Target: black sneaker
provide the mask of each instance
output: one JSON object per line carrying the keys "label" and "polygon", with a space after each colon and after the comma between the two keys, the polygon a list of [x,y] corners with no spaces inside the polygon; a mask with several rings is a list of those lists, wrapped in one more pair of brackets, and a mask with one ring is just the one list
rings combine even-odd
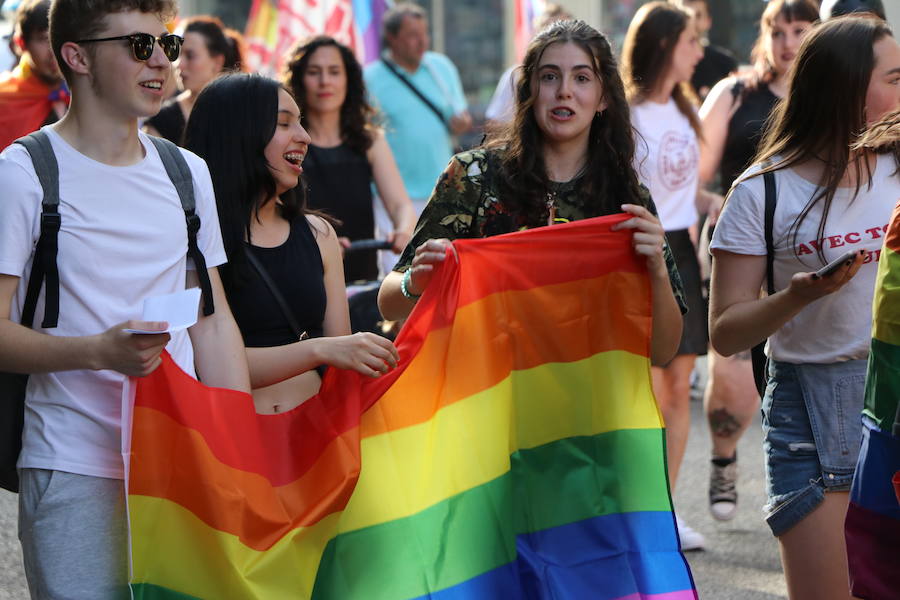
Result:
{"label": "black sneaker", "polygon": [[737,464],[736,457],[725,465],[717,464],[717,458],[711,462],[711,470],[709,492],[710,511],[715,520],[726,521],[733,519],[736,513],[737,501],[736,481],[737,477]]}

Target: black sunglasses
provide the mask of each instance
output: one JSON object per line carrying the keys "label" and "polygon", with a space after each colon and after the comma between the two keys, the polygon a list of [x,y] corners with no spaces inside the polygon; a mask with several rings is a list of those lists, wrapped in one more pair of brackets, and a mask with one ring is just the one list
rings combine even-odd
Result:
{"label": "black sunglasses", "polygon": [[141,61],[146,61],[152,56],[155,42],[159,42],[161,48],[168,59],[172,62],[178,59],[183,41],[182,37],[171,33],[163,35],[157,38],[150,34],[146,33],[136,33],[128,35],[97,39],[85,39],[76,41],[77,44],[87,43],[113,41],[129,41],[131,45],[132,51],[135,59]]}

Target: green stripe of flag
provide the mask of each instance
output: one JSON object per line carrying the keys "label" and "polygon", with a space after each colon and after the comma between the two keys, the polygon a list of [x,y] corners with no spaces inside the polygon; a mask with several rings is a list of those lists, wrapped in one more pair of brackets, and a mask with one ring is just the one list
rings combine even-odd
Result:
{"label": "green stripe of flag", "polygon": [[132,584],[131,587],[133,594],[133,600],[202,600],[193,596],[174,591],[164,587],[146,583]]}
{"label": "green stripe of flag", "polygon": [[598,516],[629,512],[671,510],[664,460],[664,429],[634,429],[609,432],[590,437],[568,438],[511,455],[511,472],[450,498],[412,516],[343,534],[328,543],[317,577],[313,597],[374,600],[418,597],[432,591],[447,588],[515,560],[515,535],[544,530]]}
{"label": "green stripe of flag", "polygon": [[869,358],[868,375],[866,383],[865,406],[864,412],[875,421],[881,430],[890,430],[896,414],[898,400],[900,400],[900,347],[873,338]]}

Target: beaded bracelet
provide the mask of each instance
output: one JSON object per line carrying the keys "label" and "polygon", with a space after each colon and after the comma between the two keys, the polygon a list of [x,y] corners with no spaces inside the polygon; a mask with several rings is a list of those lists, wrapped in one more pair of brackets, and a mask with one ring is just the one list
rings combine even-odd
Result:
{"label": "beaded bracelet", "polygon": [[409,268],[404,274],[402,278],[400,287],[402,295],[408,299],[416,301],[421,297],[421,294],[417,295],[410,293],[408,289],[408,285],[411,277],[412,269],[413,268]]}

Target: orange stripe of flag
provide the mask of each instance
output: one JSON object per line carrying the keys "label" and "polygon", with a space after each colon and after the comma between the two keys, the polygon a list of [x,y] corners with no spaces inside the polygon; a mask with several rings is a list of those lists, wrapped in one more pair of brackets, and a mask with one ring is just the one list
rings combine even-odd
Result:
{"label": "orange stripe of flag", "polygon": [[[436,277],[429,286],[440,289],[431,290],[415,307],[414,326],[404,330],[408,338],[424,338],[428,331],[448,326],[453,320],[453,310],[500,291],[525,290],[543,286],[594,278],[615,272],[645,273],[645,263],[635,254],[630,243],[632,231],[609,232],[605,228],[628,219],[629,215],[612,215],[582,221],[477,240],[456,240],[453,245],[459,257],[459,267],[454,278]],[[590,247],[597,260],[558,261],[560,234],[565,234],[565,239],[580,248]],[[603,235],[597,235],[598,224],[604,225]],[[447,260],[454,260],[453,251],[448,251]]]}
{"label": "orange stripe of flag", "polygon": [[[292,529],[311,526],[330,514],[342,510],[354,488],[359,471],[358,430],[353,430],[336,439],[328,446],[318,462],[300,478],[287,485],[275,486],[258,474],[234,469],[222,463],[214,456],[198,432],[184,427],[164,414],[149,408],[136,408],[133,432],[133,450],[130,475],[129,494],[164,498],[185,507],[211,528],[235,535],[248,547],[261,551],[267,550]],[[142,453],[142,448],[154,448],[152,455]],[[291,461],[291,456],[281,456],[279,460]]]}
{"label": "orange stripe of flag", "polygon": [[[632,230],[610,232],[608,228],[631,217],[620,214],[477,240],[458,240],[454,244],[460,257],[460,278],[464,282],[460,289],[459,306],[464,306],[496,292],[531,289],[537,287],[600,277],[613,272],[644,272],[646,263],[634,251],[631,244]],[[563,234],[565,241],[579,248],[589,248],[595,260],[559,261],[560,238]],[[602,223],[605,229],[598,236],[598,226]]]}
{"label": "orange stripe of flag", "polygon": [[[148,407],[163,413],[182,425],[200,431],[218,460],[236,469],[260,474],[276,486],[293,482],[315,465],[321,455],[334,439],[358,427],[359,418],[365,407],[361,406],[362,398],[370,398],[353,385],[353,378],[347,374],[338,378],[337,386],[348,392],[313,397],[295,410],[275,415],[256,415],[251,395],[224,389],[193,386],[195,380],[175,366],[170,357],[166,354],[158,376],[143,381],[136,394],[135,407]],[[377,385],[387,386],[400,372],[381,378]],[[271,461],[270,456],[292,456],[292,461]],[[373,385],[364,381],[366,391]]]}
{"label": "orange stripe of flag", "polygon": [[[614,273],[596,279],[548,286],[538,289],[498,293],[460,309],[452,329],[432,331],[413,362],[378,402],[386,420],[376,425],[367,420],[363,422],[361,433],[363,438],[425,422],[443,407],[492,387],[507,377],[511,370],[522,370],[553,362],[574,362],[608,350],[624,350],[640,356],[650,356],[645,332],[648,327],[650,294],[647,278],[635,273]],[[577,294],[581,299],[574,310],[591,319],[573,318],[571,301],[559,301],[570,294]],[[541,318],[557,323],[557,327],[532,328]],[[453,372],[447,370],[443,358],[449,355],[454,357]],[[630,321],[634,326],[624,328],[616,322]],[[514,332],[527,330],[527,335],[516,336]]]}

